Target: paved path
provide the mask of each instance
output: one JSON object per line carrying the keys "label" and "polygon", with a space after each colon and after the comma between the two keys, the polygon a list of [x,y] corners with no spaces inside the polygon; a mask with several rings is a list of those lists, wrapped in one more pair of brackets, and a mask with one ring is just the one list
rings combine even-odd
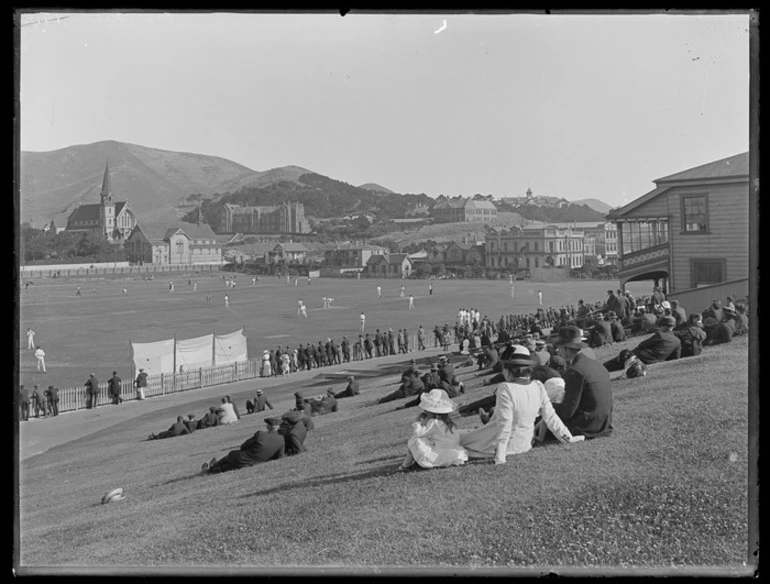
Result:
{"label": "paved path", "polygon": [[362,390],[389,382],[383,375],[390,377],[397,373],[399,364],[404,368],[410,359],[417,359],[422,369],[427,369],[426,361],[435,359],[441,350],[431,348],[426,350],[359,361],[294,373],[286,377],[257,378],[236,383],[213,386],[150,398],[142,401],[130,400],[119,406],[110,405],[105,399],[105,405],[91,410],[79,410],[44,419],[33,419],[19,424],[18,436],[20,462],[54,447],[81,438],[142,415],[201,401],[208,401],[210,405],[217,404],[224,395],[231,395],[243,413],[245,400],[253,396],[255,388],[270,389],[267,394],[277,410],[282,411],[278,404],[286,400],[290,400],[286,410],[294,407],[292,393],[301,390],[306,398],[324,392],[324,388],[333,384],[338,391],[344,390],[345,376],[349,373],[355,374],[362,383]]}

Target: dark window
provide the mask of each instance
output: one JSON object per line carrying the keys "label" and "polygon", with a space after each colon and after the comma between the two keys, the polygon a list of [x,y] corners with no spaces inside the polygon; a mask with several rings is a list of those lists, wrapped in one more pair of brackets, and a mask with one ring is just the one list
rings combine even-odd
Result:
{"label": "dark window", "polygon": [[683,232],[688,233],[695,233],[708,232],[708,207],[706,195],[689,195],[687,196],[682,196],[682,218]]}
{"label": "dark window", "polygon": [[691,259],[691,288],[720,283],[726,281],[726,259]]}

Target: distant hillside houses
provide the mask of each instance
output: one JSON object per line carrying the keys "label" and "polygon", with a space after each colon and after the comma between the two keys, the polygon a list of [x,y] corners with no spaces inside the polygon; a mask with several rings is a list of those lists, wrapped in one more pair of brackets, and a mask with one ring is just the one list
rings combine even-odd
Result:
{"label": "distant hillside houses", "polygon": [[491,201],[485,200],[475,200],[471,198],[458,196],[459,197],[447,198],[442,195],[437,198],[437,202],[431,210],[431,216],[438,222],[491,222],[497,218],[497,208]]}
{"label": "distant hillside houses", "polygon": [[534,196],[531,188],[528,188],[524,197],[505,197],[500,199],[501,202],[514,207],[525,206],[552,207],[560,208],[568,205],[571,203],[564,198],[549,196]]}
{"label": "distant hillside houses", "polygon": [[247,234],[270,233],[310,233],[309,223],[305,217],[303,203],[287,201],[275,206],[243,206],[231,204],[224,204],[220,210],[219,225],[219,232],[230,233],[238,232]]}

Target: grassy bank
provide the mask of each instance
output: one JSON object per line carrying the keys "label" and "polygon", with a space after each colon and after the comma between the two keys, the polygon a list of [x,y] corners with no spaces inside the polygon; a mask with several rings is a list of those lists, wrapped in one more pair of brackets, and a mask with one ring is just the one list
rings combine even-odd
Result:
{"label": "grassy bank", "polygon": [[[197,475],[202,462],[231,450],[262,426],[263,415],[248,416],[235,425],[156,442],[143,442],[148,433],[170,424],[170,412],[164,411],[129,421],[35,457],[21,465],[20,512],[21,566],[156,570],[162,567],[206,569],[215,566],[264,570],[283,567],[451,567],[563,569],[567,568],[742,569],[747,549],[747,345],[745,336],[728,345],[710,347],[699,357],[652,366],[647,378],[614,380],[615,431],[611,437],[567,446],[548,445],[510,459],[503,467],[480,461],[449,469],[397,473],[417,410],[395,410],[397,403],[373,405],[389,388],[373,389],[340,401],[340,412],[315,418],[316,429],[309,434],[305,454],[221,475]],[[468,393],[457,400],[461,404],[492,392],[464,369]],[[120,485],[128,498],[118,503],[100,506],[100,495]],[[601,361],[636,343],[637,339],[597,351]],[[462,430],[479,425],[476,416],[457,418]],[[293,405],[285,398],[277,410]]]}

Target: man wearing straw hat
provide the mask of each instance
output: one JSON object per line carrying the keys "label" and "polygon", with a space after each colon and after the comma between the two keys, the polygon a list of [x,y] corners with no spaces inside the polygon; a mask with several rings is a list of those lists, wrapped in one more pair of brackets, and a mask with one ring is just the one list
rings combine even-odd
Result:
{"label": "man wearing straw hat", "polygon": [[588,352],[581,329],[574,327],[562,327],[559,332],[559,338],[553,343],[568,364],[568,370],[564,373],[565,389],[562,402],[554,406],[555,411],[573,435],[582,435],[589,439],[609,435],[613,430],[612,421],[613,402],[608,371]]}

